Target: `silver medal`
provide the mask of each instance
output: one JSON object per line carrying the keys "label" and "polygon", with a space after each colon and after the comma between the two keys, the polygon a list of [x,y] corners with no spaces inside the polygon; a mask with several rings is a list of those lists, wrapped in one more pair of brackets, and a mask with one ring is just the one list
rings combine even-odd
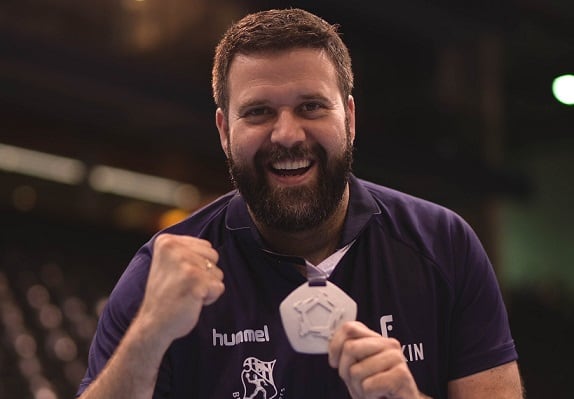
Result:
{"label": "silver medal", "polygon": [[300,286],[284,299],[280,305],[280,314],[286,334],[292,347],[296,352],[311,354],[322,354],[327,353],[329,340],[336,329],[345,322],[356,319],[357,305],[345,292],[327,280],[318,284],[306,282]]}

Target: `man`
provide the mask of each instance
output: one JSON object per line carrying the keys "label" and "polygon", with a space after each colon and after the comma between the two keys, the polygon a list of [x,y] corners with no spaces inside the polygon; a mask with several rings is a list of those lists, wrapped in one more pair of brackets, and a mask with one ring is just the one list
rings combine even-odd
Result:
{"label": "man", "polygon": [[[334,27],[304,10],[274,10],[249,15],[229,28],[217,48],[213,71],[216,123],[237,191],[229,193],[177,225],[158,234],[137,253],[111,295],[92,344],[87,374],[80,388],[81,398],[424,398],[521,398],[521,385],[505,309],[492,268],[476,236],[460,218],[444,208],[359,179],[350,174],[355,133],[355,104],[351,92],[353,85],[350,56]],[[325,342],[324,355],[295,352],[287,336],[290,325],[282,323],[278,308],[299,286],[313,291],[316,277],[323,287],[337,286],[357,304],[357,321],[340,322]],[[333,291],[324,291],[327,301],[321,305],[332,315],[345,313]],[[307,339],[307,330],[300,329],[295,339]],[[301,300],[287,311],[300,311]]]}

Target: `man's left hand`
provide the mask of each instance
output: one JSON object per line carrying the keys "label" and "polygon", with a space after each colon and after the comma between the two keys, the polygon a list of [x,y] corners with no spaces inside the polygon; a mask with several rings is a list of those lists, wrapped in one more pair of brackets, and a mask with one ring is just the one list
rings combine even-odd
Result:
{"label": "man's left hand", "polygon": [[411,399],[424,397],[421,396],[403,355],[401,345],[396,339],[386,338],[357,321],[353,321],[344,324],[336,330],[330,342],[328,351],[329,363],[333,368],[337,368],[340,376],[346,384],[353,399],[379,399],[384,398]]}

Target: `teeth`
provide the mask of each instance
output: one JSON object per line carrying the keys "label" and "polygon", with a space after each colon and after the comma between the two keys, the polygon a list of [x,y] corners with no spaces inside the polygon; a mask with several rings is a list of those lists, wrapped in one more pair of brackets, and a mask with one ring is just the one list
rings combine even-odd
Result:
{"label": "teeth", "polygon": [[296,161],[282,161],[276,162],[272,164],[272,167],[277,170],[294,170],[308,167],[311,165],[311,161],[307,160],[298,160]]}

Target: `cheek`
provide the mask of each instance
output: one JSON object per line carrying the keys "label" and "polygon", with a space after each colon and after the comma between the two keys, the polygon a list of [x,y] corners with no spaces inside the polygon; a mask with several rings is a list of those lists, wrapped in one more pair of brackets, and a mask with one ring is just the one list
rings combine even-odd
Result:
{"label": "cheek", "polygon": [[262,145],[264,141],[263,135],[249,129],[241,129],[236,128],[230,131],[227,150],[235,162],[243,163],[250,162],[253,158],[255,154]]}
{"label": "cheek", "polygon": [[319,144],[324,147],[328,154],[338,154],[342,153],[346,149],[348,142],[348,136],[346,126],[344,121],[342,121],[335,125],[331,126],[331,128],[326,130],[324,133],[317,136],[316,137]]}

